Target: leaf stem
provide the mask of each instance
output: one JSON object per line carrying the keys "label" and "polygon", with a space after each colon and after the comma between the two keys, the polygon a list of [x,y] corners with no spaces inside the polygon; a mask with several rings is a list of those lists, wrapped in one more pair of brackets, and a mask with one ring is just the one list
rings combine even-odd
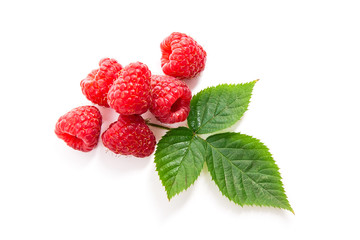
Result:
{"label": "leaf stem", "polygon": [[149,122],[146,122],[147,125],[155,127],[162,129],[169,130],[173,129],[165,126],[164,126]]}

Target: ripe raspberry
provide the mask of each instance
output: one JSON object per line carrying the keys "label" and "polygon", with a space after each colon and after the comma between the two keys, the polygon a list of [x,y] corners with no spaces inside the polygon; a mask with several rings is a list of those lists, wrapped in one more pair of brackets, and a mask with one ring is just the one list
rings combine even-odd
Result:
{"label": "ripe raspberry", "polygon": [[160,46],[162,52],[161,65],[163,72],[168,75],[181,79],[194,77],[204,70],[205,66],[206,58],[206,53],[203,49],[194,39],[187,35],[179,32],[175,32],[171,34],[171,35],[164,39]]}
{"label": "ripe raspberry", "polygon": [[110,89],[108,93],[108,102],[109,106],[119,113],[125,115],[142,114],[148,110],[151,98],[150,93],[150,81],[151,73],[147,66],[140,62],[130,64],[124,68],[119,77],[114,83]]}
{"label": "ripe raspberry", "polygon": [[92,106],[82,106],[73,109],[64,115],[60,117],[56,124],[55,129],[55,134],[61,139],[65,141],[67,145],[77,150],[85,152],[91,151],[97,145],[100,134],[101,127],[102,121],[102,117],[99,111],[96,107]]}
{"label": "ripe raspberry", "polygon": [[153,75],[151,78],[152,100],[150,110],[158,120],[164,123],[172,123],[184,121],[187,117],[189,113],[190,109],[190,103],[192,96],[191,92],[187,85],[173,77],[169,76],[165,76]]}
{"label": "ripe raspberry", "polygon": [[94,103],[105,107],[109,107],[107,100],[107,96],[109,89],[113,83],[118,77],[122,69],[122,67],[115,59],[105,58],[100,60],[99,65],[99,69],[96,69],[89,73],[87,77],[81,81],[80,85],[83,93],[87,98],[89,100]]}
{"label": "ripe raspberry", "polygon": [[141,116],[137,115],[120,115],[117,121],[111,124],[107,130],[102,134],[102,139],[104,146],[111,150],[113,152],[117,154],[128,155],[132,155],[139,158],[146,157],[150,155],[154,152],[156,141],[155,137],[153,133],[146,124],[144,120]]}

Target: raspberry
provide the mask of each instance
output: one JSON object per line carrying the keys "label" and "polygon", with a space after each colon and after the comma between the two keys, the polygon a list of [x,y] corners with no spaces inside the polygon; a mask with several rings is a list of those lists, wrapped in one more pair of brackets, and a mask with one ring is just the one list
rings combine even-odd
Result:
{"label": "raspberry", "polygon": [[119,113],[125,115],[142,114],[148,110],[151,98],[150,93],[150,82],[151,72],[145,64],[138,62],[130,64],[124,68],[119,77],[114,83],[110,89],[108,93],[108,102],[109,106]]}
{"label": "raspberry", "polygon": [[96,69],[89,73],[86,78],[81,81],[80,85],[83,93],[87,98],[89,100],[94,103],[105,107],[109,107],[107,100],[107,96],[109,89],[113,83],[118,77],[122,69],[122,67],[115,59],[105,58],[100,60],[99,65],[99,69]]}
{"label": "raspberry", "polygon": [[137,115],[120,115],[117,121],[111,124],[107,130],[102,134],[102,139],[104,146],[111,150],[113,152],[117,154],[128,155],[132,155],[139,158],[146,157],[150,155],[154,152],[156,141],[155,137],[153,133],[146,124],[144,120],[141,116]]}
{"label": "raspberry", "polygon": [[82,106],[73,109],[64,115],[60,117],[56,124],[55,129],[55,134],[61,139],[65,141],[67,145],[77,150],[85,152],[91,151],[97,145],[100,134],[101,127],[102,121],[102,117],[99,111],[96,107],[92,106]]}
{"label": "raspberry", "polygon": [[162,52],[161,65],[163,72],[168,75],[181,79],[188,78],[192,78],[199,74],[205,67],[206,57],[206,53],[203,49],[194,39],[187,35],[182,33],[175,32],[171,34],[171,35],[164,39],[160,46]]}
{"label": "raspberry", "polygon": [[153,75],[151,78],[152,100],[150,110],[158,120],[164,123],[172,123],[184,121],[187,117],[189,113],[190,109],[190,103],[192,96],[191,92],[187,85],[173,77],[169,76],[165,76]]}

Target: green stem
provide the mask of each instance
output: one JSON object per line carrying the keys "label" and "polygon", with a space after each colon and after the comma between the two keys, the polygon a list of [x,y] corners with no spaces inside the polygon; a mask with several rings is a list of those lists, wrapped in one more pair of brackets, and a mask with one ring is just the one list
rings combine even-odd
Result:
{"label": "green stem", "polygon": [[171,130],[172,128],[167,127],[153,123],[150,122],[146,122],[147,125],[159,128],[167,130]]}

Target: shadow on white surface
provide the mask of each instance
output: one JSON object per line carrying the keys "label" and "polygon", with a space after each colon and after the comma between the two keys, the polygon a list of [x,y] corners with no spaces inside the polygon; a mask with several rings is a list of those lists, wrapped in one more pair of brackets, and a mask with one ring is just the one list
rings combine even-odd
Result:
{"label": "shadow on white surface", "polygon": [[124,174],[129,174],[129,173],[134,171],[138,171],[145,168],[152,160],[153,156],[152,155],[148,157],[142,158],[137,158],[132,156],[128,156],[118,155],[114,153],[102,146],[100,153],[101,156],[98,156],[98,159],[101,164],[107,169],[114,172]]}
{"label": "shadow on white surface", "polygon": [[202,73],[199,74],[199,75],[191,79],[183,80],[182,80],[190,89],[194,96],[194,92],[193,91],[198,84],[202,77]]}
{"label": "shadow on white surface", "polygon": [[[102,133],[108,128],[110,124],[116,121],[119,115],[119,114],[114,111],[113,109],[99,106],[98,105],[94,105],[100,110],[102,117],[102,129],[101,133]],[[101,139],[100,140],[101,142]]]}
{"label": "shadow on white surface", "polygon": [[160,180],[157,172],[155,169],[155,163],[154,167],[148,171],[149,175],[149,179],[148,183],[150,192],[148,196],[151,197],[151,201],[153,202],[152,206],[156,207],[156,211],[158,214],[160,221],[166,221],[171,218],[176,216],[191,200],[190,199],[193,194],[193,186],[192,186],[186,190],[175,196],[170,200],[168,200],[167,195],[165,189]]}
{"label": "shadow on white surface", "polygon": [[99,146],[98,146],[93,150],[89,152],[83,152],[75,150],[68,146],[66,144],[64,141],[58,138],[54,134],[54,138],[57,138],[57,139],[54,140],[54,144],[52,144],[53,148],[53,152],[57,157],[57,159],[61,159],[61,161],[64,161],[71,165],[73,165],[79,167],[84,167],[88,166],[96,157],[98,149],[99,151]]}

